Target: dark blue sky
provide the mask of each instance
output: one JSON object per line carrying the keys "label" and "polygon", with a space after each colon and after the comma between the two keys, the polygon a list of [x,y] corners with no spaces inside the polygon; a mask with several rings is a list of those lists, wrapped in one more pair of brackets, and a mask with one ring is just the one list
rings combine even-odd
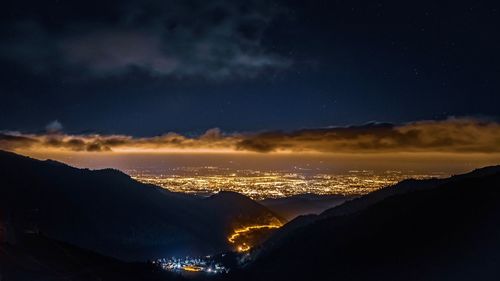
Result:
{"label": "dark blue sky", "polygon": [[227,131],[283,130],[364,123],[369,121],[400,122],[468,115],[500,118],[500,4],[496,1],[414,1],[413,5],[404,1],[246,1],[155,1],[18,1],[5,1],[0,13],[0,98],[0,130],[41,131],[49,121],[59,120],[67,132],[90,132],[153,135],[171,131],[187,134],[197,134],[215,126]]}

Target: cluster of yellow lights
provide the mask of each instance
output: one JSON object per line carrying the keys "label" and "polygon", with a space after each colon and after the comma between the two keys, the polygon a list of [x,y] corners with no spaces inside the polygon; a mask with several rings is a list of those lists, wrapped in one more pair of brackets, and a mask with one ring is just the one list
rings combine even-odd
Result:
{"label": "cluster of yellow lights", "polygon": [[370,171],[352,171],[342,174],[317,174],[306,176],[299,173],[283,172],[273,172],[250,170],[243,170],[232,172],[221,170],[216,170],[209,173],[202,169],[194,169],[181,173],[174,171],[164,174],[158,174],[131,172],[132,177],[137,180],[146,183],[157,185],[172,191],[193,194],[212,194],[222,190],[238,192],[257,200],[292,196],[298,194],[311,193],[321,195],[333,194],[337,195],[354,196],[362,195],[376,190],[382,187],[394,184],[407,178],[424,179],[443,175],[433,174],[405,173],[397,171],[374,172]]}
{"label": "cluster of yellow lights", "polygon": [[[228,241],[232,244],[236,244],[239,237],[241,237],[243,234],[251,232],[255,230],[264,229],[274,229],[279,228],[283,225],[280,223],[271,223],[273,224],[257,225],[248,226],[236,229],[233,232],[228,238]],[[245,242],[244,242],[237,247],[238,252],[245,252],[249,250],[252,247]]]}
{"label": "cluster of yellow lights", "polygon": [[245,252],[249,250],[250,250],[250,246],[245,243],[241,244],[243,245],[238,246],[237,250],[239,251],[237,252]]}
{"label": "cluster of yellow lights", "polygon": [[202,268],[198,266],[195,266],[187,265],[181,268],[183,269],[183,270],[191,272],[197,272],[202,271],[203,268]]}

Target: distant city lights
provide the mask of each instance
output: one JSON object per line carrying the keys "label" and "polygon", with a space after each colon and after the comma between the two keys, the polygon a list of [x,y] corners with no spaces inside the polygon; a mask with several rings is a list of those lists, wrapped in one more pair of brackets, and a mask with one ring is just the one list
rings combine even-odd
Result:
{"label": "distant city lights", "polygon": [[232,191],[240,193],[257,200],[285,197],[301,194],[309,193],[321,195],[337,195],[354,196],[363,195],[386,186],[391,185],[408,178],[421,179],[447,176],[439,173],[427,174],[397,171],[376,172],[369,170],[354,170],[340,174],[314,173],[309,172],[305,173],[282,171],[239,170],[235,171],[214,167],[183,167],[159,173],[151,173],[147,171],[128,171],[133,178],[141,182],[160,186],[174,192],[178,192],[202,195],[210,195],[222,191]]}

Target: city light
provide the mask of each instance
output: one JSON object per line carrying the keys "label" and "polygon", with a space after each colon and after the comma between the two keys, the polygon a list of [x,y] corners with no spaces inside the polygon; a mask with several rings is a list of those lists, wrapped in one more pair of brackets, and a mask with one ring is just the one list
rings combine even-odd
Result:
{"label": "city light", "polygon": [[197,272],[202,271],[203,269],[203,268],[199,266],[195,266],[187,265],[188,266],[184,266],[182,269],[186,271]]}
{"label": "city light", "polygon": [[408,178],[421,179],[445,176],[437,173],[427,174],[411,172],[391,171],[376,172],[369,170],[354,170],[343,173],[307,172],[273,171],[245,170],[231,170],[214,167],[183,167],[161,173],[153,173],[133,171],[129,171],[132,177],[140,182],[157,185],[174,192],[178,192],[201,195],[210,195],[222,191],[231,191],[240,193],[256,200],[285,197],[301,194],[333,195],[356,196],[363,195],[386,186],[391,185]]}
{"label": "city light", "polygon": [[185,272],[190,273],[198,273],[217,274],[230,272],[228,268],[219,261],[224,254],[216,256],[194,257],[175,258],[177,257],[167,258],[169,259],[164,258],[153,261],[153,264],[159,267],[164,270],[177,273],[181,273]]}

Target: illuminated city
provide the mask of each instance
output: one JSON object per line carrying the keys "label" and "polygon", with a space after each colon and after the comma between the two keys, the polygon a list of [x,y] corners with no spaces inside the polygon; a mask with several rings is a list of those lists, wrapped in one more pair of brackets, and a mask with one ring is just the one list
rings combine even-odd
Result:
{"label": "illuminated city", "polygon": [[167,170],[163,173],[153,173],[146,171],[127,171],[135,179],[144,183],[154,184],[175,192],[179,192],[202,195],[210,195],[220,191],[234,191],[258,200],[269,198],[277,198],[309,193],[320,195],[342,195],[351,196],[362,195],[409,178],[417,179],[440,178],[448,175],[441,173],[419,173],[410,171],[406,172],[393,170],[389,171],[377,172],[370,170],[351,170],[344,173],[329,173],[322,171],[317,172],[305,171],[281,171],[233,170],[215,167],[182,167]]}
{"label": "illuminated city", "polygon": [[202,257],[189,257],[179,258],[173,257],[168,259],[164,258],[153,261],[153,264],[158,266],[164,270],[177,273],[202,273],[213,274],[228,273],[229,269],[216,259],[224,258],[225,254],[223,254],[218,257],[214,257],[210,256]]}

